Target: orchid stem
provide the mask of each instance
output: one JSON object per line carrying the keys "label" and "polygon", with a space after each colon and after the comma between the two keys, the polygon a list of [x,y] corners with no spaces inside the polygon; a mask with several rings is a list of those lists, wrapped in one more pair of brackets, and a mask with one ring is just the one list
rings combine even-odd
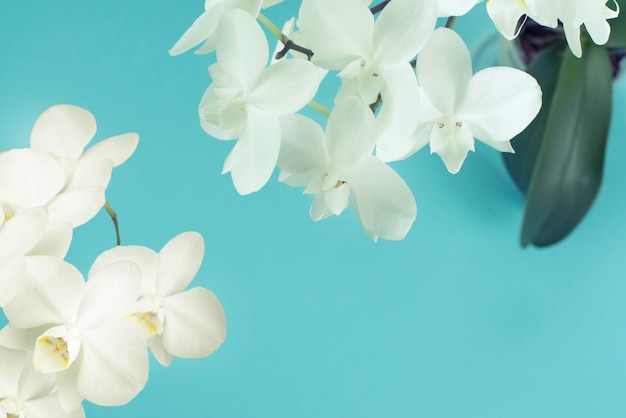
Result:
{"label": "orchid stem", "polygon": [[456,21],[457,17],[455,16],[449,16],[447,20],[445,26],[447,28],[452,29]]}
{"label": "orchid stem", "polygon": [[275,24],[269,20],[266,16],[261,13],[259,13],[257,19],[258,17],[259,23],[260,22],[278,38],[282,43],[286,43],[287,39],[285,38],[287,38]]}
{"label": "orchid stem", "polygon": [[326,107],[317,102],[313,101],[308,102],[308,106],[318,111],[323,114],[327,117],[330,115],[330,110]]}
{"label": "orchid stem", "polygon": [[384,0],[379,4],[375,6],[370,8],[371,13],[374,15],[382,11],[388,4],[391,0]]}
{"label": "orchid stem", "polygon": [[121,245],[121,240],[119,231],[119,227],[116,213],[111,207],[108,202],[109,201],[105,201],[104,207],[111,218],[113,222],[115,228],[116,236],[116,244],[117,246]]}

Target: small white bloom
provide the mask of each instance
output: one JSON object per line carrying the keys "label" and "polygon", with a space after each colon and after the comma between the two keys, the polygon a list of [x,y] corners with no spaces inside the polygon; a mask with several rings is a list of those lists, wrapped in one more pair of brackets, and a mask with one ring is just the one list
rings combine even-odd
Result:
{"label": "small white bloom", "polygon": [[127,316],[141,328],[156,359],[164,366],[168,366],[174,356],[185,358],[198,358],[208,356],[222,344],[226,335],[226,320],[222,306],[214,294],[205,288],[197,287],[188,290],[184,290],[199,271],[204,253],[204,242],[201,235],[195,232],[186,232],[175,237],[166,244],[158,254],[152,250],[142,246],[118,246],[101,254],[93,265],[90,274],[95,274],[103,267],[119,261],[131,261],[138,264],[142,273],[142,290],[138,300]]}
{"label": "small white bloom", "polygon": [[582,50],[580,38],[580,29],[583,24],[594,42],[599,45],[605,44],[608,40],[611,28],[607,20],[615,18],[619,15],[620,8],[617,1],[613,0],[615,9],[608,8],[606,0],[487,0],[487,9],[490,16],[500,33],[508,39],[513,39],[518,35],[523,23],[519,26],[519,21],[522,16],[527,16],[544,26],[553,28],[557,27],[558,21],[562,22],[568,44],[573,54],[578,57],[582,57]]}
{"label": "small white bloom", "polygon": [[298,23],[307,43],[314,50],[316,63],[324,68],[341,71],[339,75],[343,82],[340,97],[356,95],[369,103],[374,102],[386,83],[393,82],[394,78],[392,73],[399,66],[409,67],[409,62],[421,49],[434,29],[437,16],[437,8],[434,0],[394,0],[387,5],[376,20],[363,0],[304,0],[300,9]]}
{"label": "small white bloom", "polygon": [[[31,133],[31,149],[15,149],[0,153],[0,243],[0,258],[4,255],[22,253],[52,255],[63,258],[69,248],[73,228],[82,225],[94,216],[105,203],[104,191],[111,177],[112,168],[124,162],[133,152],[137,145],[138,134],[130,133],[106,139],[83,151],[96,131],[95,119],[89,112],[79,107],[68,105],[57,105],[49,108],[39,116]],[[14,248],[9,251],[3,248]]]}
{"label": "small white bloom", "polygon": [[185,52],[202,43],[204,44],[194,53],[199,54],[206,54],[214,51],[216,43],[216,32],[221,18],[228,10],[237,9],[243,10],[256,18],[260,11],[261,7],[266,8],[282,2],[284,0],[205,0],[205,10],[193,23],[169,51],[170,55],[175,56]]}
{"label": "small white bloom", "polygon": [[450,172],[455,173],[459,171],[469,151],[474,151],[474,137],[502,152],[514,152],[509,141],[529,125],[540,110],[542,92],[536,80],[525,72],[507,67],[491,67],[472,75],[471,58],[468,50],[460,37],[451,29],[441,28],[436,30],[429,42],[418,57],[416,69],[421,95],[418,127],[412,137],[406,140],[378,144],[377,155],[387,161],[391,161],[408,157],[429,142],[431,153],[438,153]]}
{"label": "small white bloom", "polygon": [[223,173],[230,172],[235,187],[241,195],[257,191],[267,183],[274,169],[280,148],[281,133],[278,117],[301,110],[315,95],[320,81],[317,66],[305,60],[284,60],[266,68],[269,58],[269,46],[261,28],[250,15],[240,10],[231,10],[223,16],[217,31],[217,63],[209,68],[213,81],[203,96],[199,108],[201,125],[208,134],[222,140],[239,139],[224,163]]}
{"label": "small white bloom", "polygon": [[141,282],[139,269],[136,264],[128,262],[113,263],[89,276],[89,281],[85,283],[80,273],[71,265],[55,257],[43,256],[27,257],[24,289],[3,307],[10,323],[2,332],[2,344],[11,346],[30,342],[29,349],[34,350],[33,363],[36,370],[42,373],[56,373],[59,399],[64,410],[72,410],[73,406],[83,398],[100,405],[119,405],[130,401],[145,385],[148,375],[148,360],[144,340],[133,325],[125,319],[139,294]]}
{"label": "small white bloom", "polygon": [[290,186],[306,187],[305,193],[314,194],[315,198],[311,210],[311,217],[315,220],[323,219],[333,214],[339,216],[351,201],[366,233],[375,241],[379,237],[391,240],[399,240],[405,237],[416,216],[416,204],[410,189],[398,174],[372,154],[377,137],[374,116],[366,104],[358,97],[348,97],[338,102],[329,117],[325,134],[315,122],[301,115],[292,115],[282,120],[285,136],[278,165],[282,170],[279,179]]}

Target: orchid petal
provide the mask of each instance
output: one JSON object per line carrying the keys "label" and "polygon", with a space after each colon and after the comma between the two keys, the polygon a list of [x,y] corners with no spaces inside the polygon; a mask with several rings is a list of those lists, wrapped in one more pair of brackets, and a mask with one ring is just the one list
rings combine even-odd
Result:
{"label": "orchid petal", "polygon": [[416,70],[419,85],[421,86],[429,100],[438,110],[445,114],[452,114],[465,96],[468,83],[472,76],[471,57],[469,51],[460,36],[450,29],[440,28],[435,31],[417,59]]}
{"label": "orchid petal", "polygon": [[441,128],[435,125],[432,130],[431,137],[431,153],[437,153],[444,163],[451,174],[456,174],[460,169],[469,151],[474,151],[474,140],[469,127],[465,124],[458,128],[452,127],[448,127],[449,123],[445,128]]}
{"label": "orchid petal", "polygon": [[77,386],[78,392],[89,401],[99,405],[108,406],[113,406],[125,404],[135,397],[146,384],[148,377],[148,358],[145,341],[141,336],[133,323],[123,319],[95,329],[87,330],[82,332],[82,361],[78,375]]}
{"label": "orchid petal", "polygon": [[89,277],[78,310],[78,324],[81,329],[93,328],[108,322],[122,318],[130,312],[139,295],[141,288],[141,273],[136,263],[128,261],[118,261],[101,268]]}
{"label": "orchid petal", "polygon": [[160,261],[160,271],[156,283],[157,294],[161,296],[166,296],[183,291],[197,274],[200,268],[204,254],[204,241],[202,235],[196,232],[191,231],[180,234],[173,238],[163,247],[159,253]]}
{"label": "orchid petal", "polygon": [[20,255],[5,257],[0,258],[0,308],[17,295],[22,289],[25,281],[24,278],[26,275],[26,257]]}
{"label": "orchid petal", "polygon": [[224,5],[225,9],[239,9],[245,11],[253,17],[257,18],[256,17],[260,11],[262,3],[262,0],[224,0]]}
{"label": "orchid petal", "polygon": [[85,147],[96,133],[96,122],[94,117],[88,110],[72,105],[56,105],[47,109],[39,116],[32,129],[30,141],[32,148],[63,158],[76,160],[80,157]]}
{"label": "orchid petal", "polygon": [[105,189],[109,183],[111,177],[113,166],[113,161],[109,159],[95,160],[85,160],[81,157],[78,161],[75,167],[71,182],[67,185],[62,194],[69,193],[67,192],[93,187],[98,187]]}
{"label": "orchid petal", "polygon": [[354,97],[347,97],[336,104],[328,119],[326,130],[328,153],[334,166],[341,167],[346,169],[354,165],[371,154],[376,143],[376,130],[374,116],[368,106],[361,99]]}
{"label": "orchid petal", "polygon": [[[329,160],[326,148],[324,133],[321,127],[311,119],[301,115],[295,114],[281,118],[282,141],[277,165],[282,170],[290,175],[312,172],[317,168],[328,166]],[[303,183],[297,185],[305,186],[309,183],[310,179],[303,179]],[[287,183],[291,185],[297,184]]]}
{"label": "orchid petal", "polygon": [[335,215],[339,216],[347,207],[349,203],[350,187],[344,183],[332,188],[325,191],[324,196],[324,201],[328,209]]}
{"label": "orchid petal", "polygon": [[81,404],[84,397],[78,392],[77,384],[78,376],[82,362],[82,349],[80,355],[74,363],[73,366],[62,372],[56,373],[56,391],[60,403],[63,409],[68,413],[75,413],[79,408],[82,409]]}
{"label": "orchid petal", "polygon": [[506,38],[510,40],[514,39],[518,34],[522,27],[517,25],[521,17],[529,13],[530,11],[524,2],[513,0],[487,0],[487,10],[490,17],[499,32]]}
{"label": "orchid petal", "polygon": [[2,377],[0,380],[0,399],[7,397],[18,397],[18,387],[22,372],[26,366],[26,352],[0,347],[0,376]]}
{"label": "orchid petal", "polygon": [[62,193],[53,199],[48,205],[48,210],[51,223],[70,223],[75,227],[82,225],[94,217],[100,209],[105,205],[104,188],[96,186]]}
{"label": "orchid petal", "polygon": [[468,12],[478,3],[483,0],[437,0],[438,11],[439,16],[445,17],[450,16],[463,16]]}
{"label": "orchid petal", "polygon": [[340,70],[354,60],[369,55],[374,25],[374,18],[366,5],[360,0],[304,0],[300,8],[298,24],[302,33],[311,49],[315,52],[317,64],[327,69]]}
{"label": "orchid petal", "polygon": [[373,41],[374,59],[378,62],[387,65],[395,65],[407,63],[424,47],[435,27],[437,16],[437,6],[435,0],[394,0],[388,4],[381,13],[374,26]]}
{"label": "orchid petal", "polygon": [[85,414],[83,408],[79,405],[77,409],[70,413],[64,410],[60,403],[59,399],[56,393],[51,393],[53,394],[31,400],[24,403],[24,410],[28,418],[46,418],[50,417],[65,418],[84,418]]}
{"label": "orchid petal", "polygon": [[235,76],[245,90],[251,87],[268,63],[269,47],[264,33],[254,18],[242,10],[234,9],[224,13],[217,29],[216,50],[218,65],[226,72]]}
{"label": "orchid petal", "polygon": [[[540,87],[535,79],[525,72],[507,67],[491,67],[476,73],[470,81],[467,90],[467,96],[458,111],[457,117],[471,124],[473,133],[479,140],[506,141],[511,139],[527,127],[537,115],[541,107],[542,92]],[[482,133],[480,136],[474,126],[480,127]]]}
{"label": "orchid petal", "polygon": [[563,28],[568,45],[572,53],[578,58],[582,57],[582,49],[580,37],[580,25],[563,23]]}
{"label": "orchid petal", "polygon": [[14,149],[0,154],[0,202],[22,209],[46,205],[64,186],[66,181],[64,169],[54,157],[39,151],[30,149]]}
{"label": "orchid petal", "polygon": [[125,162],[134,152],[137,147],[139,139],[139,135],[136,133],[127,133],[111,137],[98,142],[89,148],[83,155],[80,160],[82,162],[88,161],[93,162],[100,160],[110,159],[112,161],[114,168]]}
{"label": "orchid petal", "polygon": [[318,221],[327,218],[333,214],[326,204],[324,198],[326,193],[319,193],[315,195],[314,200],[310,209],[310,216],[314,221]]}
{"label": "orchid petal", "polygon": [[107,267],[112,264],[121,261],[127,261],[135,263],[140,270],[142,286],[141,294],[152,294],[156,292],[156,282],[158,273],[160,266],[160,259],[157,253],[151,249],[141,246],[117,246],[100,254],[96,259],[89,270],[88,277],[91,277],[102,269]]}
{"label": "orchid petal", "polygon": [[26,276],[19,279],[27,279],[28,291],[21,292],[4,306],[6,316],[13,325],[20,328],[30,328],[49,323],[70,324],[75,322],[79,303],[85,284],[79,271],[72,265],[55,257],[47,256],[32,256],[27,258],[26,269]]}
{"label": "orchid petal", "polygon": [[185,358],[199,358],[207,356],[217,349],[225,339],[226,333],[226,320],[222,306],[216,296],[207,289],[197,287],[185,292],[165,298],[163,304],[165,311],[165,328],[162,336],[163,340],[163,345],[167,351],[175,356]]}
{"label": "orchid petal", "polygon": [[161,336],[158,335],[153,337],[148,340],[148,345],[155,358],[159,363],[165,367],[168,367],[171,363],[174,356],[165,349],[163,345],[163,341]]}
{"label": "orchid petal", "polygon": [[18,328],[8,323],[5,327],[0,330],[0,346],[21,351],[33,351],[37,337],[50,327],[48,324],[37,327],[24,329]]}
{"label": "orchid petal", "polygon": [[247,128],[225,161],[223,173],[230,171],[235,189],[243,196],[257,191],[266,184],[273,172],[277,161],[280,149],[280,139],[281,135],[278,117],[270,113],[258,109],[253,106],[247,106],[248,121]]}
{"label": "orchid petal", "polygon": [[69,223],[48,223],[48,224],[42,236],[35,246],[28,251],[28,255],[48,255],[63,259],[67,253],[71,244],[73,233],[73,226]]}
{"label": "orchid petal", "polygon": [[370,236],[376,241],[377,237],[390,240],[399,240],[405,237],[416,217],[417,208],[413,195],[403,179],[391,168],[375,157],[370,157],[356,167],[346,176],[346,180],[350,186],[352,193],[352,203],[363,227]]}
{"label": "orchid petal", "polygon": [[171,48],[168,52],[171,56],[175,56],[184,53],[212,36],[219,22],[219,20],[222,15],[222,10],[218,10],[216,8],[212,10],[208,9],[200,15],[184,33],[180,38]]}
{"label": "orchid petal", "polygon": [[[383,104],[376,119],[377,133],[377,153],[385,154],[385,150],[392,149],[395,144],[405,141],[415,129],[416,125],[415,115],[419,113],[419,93],[415,74],[410,65],[406,63],[398,66],[385,68],[383,73],[384,85],[382,92]],[[393,152],[387,155],[393,156]]]}
{"label": "orchid petal", "polygon": [[316,66],[307,60],[283,60],[265,69],[256,82],[256,87],[249,93],[248,102],[260,109],[282,116],[299,111],[315,96],[319,85],[319,73]]}
{"label": "orchid petal", "polygon": [[208,134],[216,139],[227,140],[231,140],[239,137],[245,125],[241,126],[229,126],[228,129],[222,126],[221,121],[224,110],[231,104],[218,97],[215,92],[215,84],[211,84],[205,92],[200,102],[198,110],[202,129]]}
{"label": "orchid petal", "polygon": [[0,227],[0,258],[10,255],[17,254],[25,254],[35,246],[42,238],[48,224],[48,213],[45,207],[41,206],[29,209],[18,213],[10,219],[4,222]]}

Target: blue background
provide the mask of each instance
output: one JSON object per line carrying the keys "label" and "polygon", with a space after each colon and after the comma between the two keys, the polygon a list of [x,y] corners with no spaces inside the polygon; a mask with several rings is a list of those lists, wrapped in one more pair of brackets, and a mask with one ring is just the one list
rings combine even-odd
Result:
{"label": "blue background", "polygon": [[[439,159],[425,151],[395,166],[413,190],[418,204],[418,218],[405,241],[371,243],[350,209],[340,217],[315,223],[307,217],[311,198],[274,180],[258,193],[244,198],[236,194],[229,177],[220,175],[223,162],[233,143],[214,141],[199,128],[196,106],[210,81],[206,68],[214,56],[168,56],[167,51],[202,10],[202,0],[16,1],[0,1],[0,148],[26,147],[34,119],[49,106],[62,102],[82,106],[94,113],[99,124],[97,140],[128,131],[140,132],[140,145],[130,160],[115,171],[106,196],[119,215],[123,243],[144,245],[157,250],[172,237],[185,230],[199,230],[206,239],[206,259],[194,284],[211,288],[222,302],[228,318],[227,342],[212,356],[199,360],[175,360],[167,370],[152,361],[149,381],[144,391],[129,404],[112,409],[86,404],[88,417],[184,416],[207,417],[296,417],[555,418],[626,418],[626,236],[624,180],[626,82],[617,86],[603,190],[588,217],[566,242],[546,250],[522,249],[517,245],[524,200],[507,176],[498,153],[480,144],[457,176],[448,174]],[[68,259],[85,273],[97,255],[114,244],[114,231],[104,210],[93,221],[77,230]],[[471,47],[493,28],[481,3],[470,15],[459,19],[456,27]],[[296,0],[289,0],[265,13],[279,24],[298,10]],[[334,93],[326,89],[317,98],[328,105]]]}

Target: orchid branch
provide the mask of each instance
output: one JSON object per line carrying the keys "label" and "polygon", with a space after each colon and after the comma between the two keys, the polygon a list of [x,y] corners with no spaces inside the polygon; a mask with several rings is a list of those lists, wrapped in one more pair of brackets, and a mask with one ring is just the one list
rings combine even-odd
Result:
{"label": "orchid branch", "polygon": [[116,213],[111,207],[108,202],[109,201],[105,201],[104,207],[107,212],[111,218],[113,222],[115,228],[116,236],[116,244],[117,246],[121,245],[121,240],[119,231],[119,227]]}
{"label": "orchid branch", "polygon": [[315,101],[309,101],[308,106],[318,111],[323,114],[327,117],[330,115],[330,111],[331,110],[326,107]]}
{"label": "orchid branch", "polygon": [[290,49],[301,53],[307,56],[309,62],[314,54],[312,50],[303,47],[290,40],[286,35],[282,33],[280,29],[264,15],[259,12],[258,17],[259,22],[265,26],[269,30],[273,33],[280,42],[284,44],[284,48],[275,55],[275,59],[280,59],[284,57]]}
{"label": "orchid branch", "polygon": [[375,15],[383,10],[391,0],[384,0],[384,1],[377,5],[370,8],[371,13]]}

